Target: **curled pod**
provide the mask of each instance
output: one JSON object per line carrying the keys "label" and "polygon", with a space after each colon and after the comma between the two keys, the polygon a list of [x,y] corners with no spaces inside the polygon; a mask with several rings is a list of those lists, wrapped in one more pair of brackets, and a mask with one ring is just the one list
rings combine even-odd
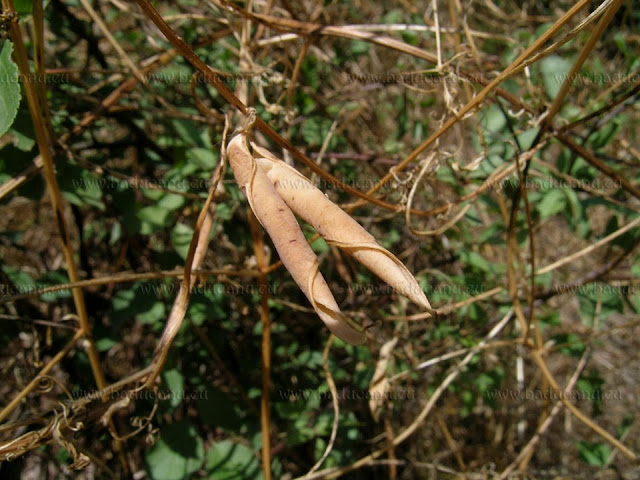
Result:
{"label": "curled pod", "polygon": [[282,262],[302,291],[309,300],[320,318],[335,335],[346,342],[356,345],[363,344],[367,336],[363,329],[353,323],[342,314],[326,282],[319,270],[317,257],[307,242],[294,215],[275,189],[267,176],[257,165],[248,148],[245,136],[241,134],[235,136],[229,143],[227,149],[229,161],[237,183],[247,199],[253,212],[272,240]]}
{"label": "curled pod", "polygon": [[402,262],[390,252],[378,244],[374,237],[349,215],[327,197],[306,178],[296,170],[264,149],[254,146],[255,151],[267,158],[257,158],[256,162],[259,169],[263,171],[271,181],[276,191],[294,213],[311,225],[329,244],[335,245],[348,253],[397,291],[429,312],[434,312],[425,294],[415,278]]}

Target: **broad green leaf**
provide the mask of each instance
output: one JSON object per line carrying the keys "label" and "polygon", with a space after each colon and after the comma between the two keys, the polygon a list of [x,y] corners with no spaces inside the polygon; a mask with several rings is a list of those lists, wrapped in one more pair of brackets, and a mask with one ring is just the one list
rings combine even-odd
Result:
{"label": "broad green leaf", "polygon": [[96,348],[97,348],[99,352],[104,352],[109,350],[114,346],[118,344],[118,341],[115,340],[111,338],[106,337],[104,338],[98,339],[96,342]]}
{"label": "broad green leaf", "polygon": [[618,119],[607,122],[592,135],[589,138],[589,144],[596,150],[603,148],[616,138],[616,136],[625,120],[626,120],[623,116],[619,116]]}
{"label": "broad green leaf", "polygon": [[167,425],[162,429],[160,439],[146,454],[146,461],[150,476],[154,480],[178,480],[187,479],[201,468],[205,455],[204,444],[196,429],[191,423],[185,421]]}
{"label": "broad green leaf", "polygon": [[[38,287],[44,287],[65,284],[69,282],[66,272],[59,270],[55,270],[46,273],[38,278]],[[43,294],[40,298],[46,302],[56,302],[63,298],[69,298],[73,295],[70,290],[59,290],[61,291],[52,292]]]}
{"label": "broad green leaf", "polygon": [[11,286],[0,286],[4,291],[0,292],[3,294],[11,294],[30,293],[35,287],[35,283],[32,277],[27,273],[9,266],[3,265],[2,270],[7,276],[9,280],[13,285]]}
{"label": "broad green leaf", "polygon": [[[225,307],[225,301],[227,297],[225,293],[225,285],[218,283],[207,284],[203,287],[200,286],[196,288],[192,295],[187,315],[187,318],[196,325],[201,325],[208,321],[216,322],[227,317],[227,311]],[[202,292],[203,288],[206,288],[206,292]]]}
{"label": "broad green leaf", "polygon": [[402,23],[404,12],[404,10],[399,8],[394,8],[383,15],[381,23],[390,24]]}
{"label": "broad green leaf", "polygon": [[103,177],[98,177],[87,170],[75,165],[61,162],[58,172],[58,177],[61,191],[66,199],[71,203],[77,206],[81,207],[88,204],[104,211],[105,207],[102,198],[102,188],[107,185],[108,180]]}
{"label": "broad green leaf", "polygon": [[479,253],[471,251],[466,251],[461,253],[461,259],[467,264],[481,271],[486,272],[490,272],[492,269],[491,264],[483,257]]}
{"label": "broad green leaf", "polygon": [[211,477],[217,480],[258,480],[263,478],[258,458],[252,450],[241,444],[228,440],[215,443],[207,453],[206,468]]}
{"label": "broad green leaf", "polygon": [[233,214],[233,210],[228,204],[224,203],[220,203],[216,205],[215,214],[215,218],[220,219],[224,221],[232,219]]}
{"label": "broad green leaf", "polygon": [[176,210],[182,207],[186,202],[186,198],[181,195],[169,193],[165,193],[158,201],[157,206],[170,210]]}
{"label": "broad green leaf", "polygon": [[592,466],[602,467],[602,466],[606,465],[611,454],[611,449],[607,444],[601,443],[594,443],[582,441],[578,441],[577,445],[579,456],[588,464]]}
{"label": "broad green leaf", "polygon": [[539,128],[531,128],[521,133],[517,136],[520,146],[524,150],[528,150],[532,145],[533,141],[539,132]]}
{"label": "broad green leaf", "polygon": [[184,378],[181,372],[176,369],[171,369],[163,372],[162,376],[165,383],[165,387],[169,395],[169,404],[174,408],[181,404],[184,397]]}
{"label": "broad green leaf", "polygon": [[309,146],[318,146],[322,144],[330,128],[331,124],[330,120],[320,117],[311,117],[306,120],[303,126],[302,137]]}
{"label": "broad green leaf", "polygon": [[633,56],[630,52],[628,47],[624,33],[620,31],[613,35],[613,39],[616,45],[626,58]]}
{"label": "broad green leaf", "polygon": [[566,197],[562,190],[555,189],[546,193],[538,203],[537,202],[536,208],[540,214],[542,220],[546,219],[556,214],[565,209],[566,203]]}
{"label": "broad green leaf", "polygon": [[551,55],[541,60],[540,64],[545,90],[549,98],[553,99],[557,96],[562,84],[570,71],[572,64],[570,61],[562,57],[555,55]]}
{"label": "broad green leaf", "polygon": [[18,68],[11,58],[11,54],[13,49],[13,43],[8,40],[4,40],[0,52],[0,137],[6,132],[12,124],[16,116],[21,99],[20,88],[18,81]]}
{"label": "broad green leaf", "polygon": [[201,169],[209,171],[214,169],[217,163],[217,157],[212,150],[205,148],[192,148],[187,151],[187,160],[191,163],[198,165]]}
{"label": "broad green leaf", "polygon": [[329,251],[329,247],[325,240],[321,238],[318,238],[311,246],[314,252],[317,254],[325,253]]}
{"label": "broad green leaf", "polygon": [[397,242],[401,240],[401,237],[399,233],[396,229],[392,229],[387,232],[385,236],[379,238],[378,241],[384,248],[391,249]]}
{"label": "broad green leaf", "polygon": [[[23,294],[41,291],[45,287],[64,284],[68,283],[68,277],[64,272],[55,270],[48,272],[43,275],[36,281],[27,273],[9,266],[3,266],[2,270],[7,276],[12,285],[10,286],[4,286],[0,285],[0,294]],[[40,299],[45,302],[55,302],[62,298],[69,298],[72,293],[68,290],[60,290],[60,291],[41,294]]]}
{"label": "broad green leaf", "polygon": [[577,390],[586,398],[590,399],[592,403],[592,415],[596,416],[602,414],[603,392],[602,388],[606,382],[604,380],[596,370],[593,370],[578,380],[577,385]]}
{"label": "broad green leaf", "polygon": [[352,54],[355,56],[368,53],[369,51],[370,44],[368,42],[357,40],[355,40],[351,42],[351,47],[350,49]]}
{"label": "broad green leaf", "polygon": [[566,189],[565,192],[566,199],[568,203],[569,209],[566,210],[566,215],[572,228],[583,238],[588,234],[590,228],[588,219],[585,213],[583,204],[574,190],[570,189]]}
{"label": "broad green leaf", "polygon": [[592,326],[596,314],[599,310],[599,318],[602,320],[613,314],[621,314],[624,310],[624,305],[623,298],[621,297],[619,288],[605,284],[595,283],[590,283],[582,287],[576,292],[576,296],[579,302],[582,320],[585,325]]}
{"label": "broad green leaf", "polygon": [[124,322],[132,318],[141,323],[150,324],[161,327],[164,319],[166,318],[166,311],[163,303],[159,300],[165,292],[173,296],[172,287],[154,282],[141,282],[128,289],[119,291],[114,296],[112,300],[112,310],[119,322]]}
{"label": "broad green leaf", "polygon": [[559,334],[552,337],[555,345],[560,345],[559,351],[564,354],[569,356],[578,357],[582,356],[586,347],[585,346],[581,338],[575,334],[572,333],[568,334]]}
{"label": "broad green leaf", "polygon": [[155,205],[141,208],[136,214],[136,217],[140,220],[148,223],[154,226],[162,227],[166,226],[171,222],[171,218],[169,210]]}
{"label": "broad green leaf", "polygon": [[484,114],[481,121],[484,125],[486,129],[492,132],[497,132],[501,131],[505,128],[506,124],[506,119],[499,107],[494,104],[490,104],[483,112]]}
{"label": "broad green leaf", "polygon": [[[171,136],[170,143],[174,145],[178,144],[197,145],[206,148],[210,147],[210,141],[208,131],[208,129],[202,127],[191,120],[183,119],[173,119],[172,122],[175,132]],[[182,69],[184,73],[184,78],[190,78],[191,73],[187,67],[178,67],[178,69]],[[179,76],[181,72],[166,72],[172,67],[167,67],[161,71],[170,75]],[[172,65],[176,66],[176,62],[172,62]]]}
{"label": "broad green leaf", "polygon": [[14,0],[14,8],[21,18],[26,15],[32,14],[33,8],[33,0]]}
{"label": "broad green leaf", "polygon": [[178,223],[171,231],[171,242],[176,251],[184,261],[186,259],[192,237],[193,237],[193,229],[190,227],[182,223]]}
{"label": "broad green leaf", "polygon": [[164,303],[161,301],[156,301],[150,308],[146,309],[140,313],[135,316],[136,321],[142,324],[148,324],[155,325],[162,324],[165,319],[167,315]]}

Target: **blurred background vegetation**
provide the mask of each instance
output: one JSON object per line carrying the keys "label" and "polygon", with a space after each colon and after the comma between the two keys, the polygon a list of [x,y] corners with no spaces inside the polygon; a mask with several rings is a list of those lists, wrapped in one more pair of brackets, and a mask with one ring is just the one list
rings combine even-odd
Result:
{"label": "blurred background vegetation", "polygon": [[[638,2],[382,1],[153,2],[154,9],[231,91],[242,93],[261,119],[328,173],[364,194],[389,173],[392,177],[372,196],[395,208],[364,202],[351,214],[414,272],[440,317],[433,319],[390,289],[359,264],[320,240],[311,244],[341,308],[362,323],[375,322],[365,346],[354,347],[337,340],[327,348],[329,334],[285,269],[267,237],[263,245],[271,268],[262,289],[246,203],[228,168],[216,192],[210,244],[182,324],[156,390],[135,390],[151,360],[177,293],[196,220],[207,196],[212,172],[220,162],[225,114],[237,109],[181,55],[136,2],[75,0],[17,1],[3,1],[0,53],[0,342],[1,399],[0,472],[3,478],[148,478],[156,480],[292,478],[303,476],[328,452],[311,478],[638,478],[640,372],[639,213],[640,209],[640,10]],[[271,319],[269,465],[263,465],[261,414],[264,299]],[[278,147],[272,135],[256,130],[255,141],[284,157],[346,209],[358,199]],[[52,185],[34,128],[34,114],[49,145],[58,187]],[[82,324],[69,284],[74,280],[86,306],[91,332]],[[75,281],[63,252],[64,236],[78,269]],[[21,57],[34,75],[16,83]],[[489,83],[512,66],[521,68],[496,86]],[[37,95],[30,113],[26,85],[30,83]],[[339,410],[337,417],[329,384],[337,386]],[[113,385],[102,400],[94,393],[105,385]]]}

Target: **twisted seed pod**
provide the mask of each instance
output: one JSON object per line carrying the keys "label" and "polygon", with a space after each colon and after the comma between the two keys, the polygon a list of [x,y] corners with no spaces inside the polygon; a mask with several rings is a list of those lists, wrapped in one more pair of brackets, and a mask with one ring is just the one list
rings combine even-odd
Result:
{"label": "twisted seed pod", "polygon": [[283,264],[310,302],[320,318],[335,335],[346,342],[356,345],[362,344],[366,338],[366,333],[342,314],[327,284],[319,270],[317,258],[307,242],[294,215],[276,191],[264,172],[257,168],[255,161],[248,149],[246,137],[241,134],[236,136],[229,142],[227,150],[229,161],[237,183],[247,199],[254,213],[271,238]]}
{"label": "twisted seed pod", "polygon": [[397,291],[431,313],[434,312],[426,296],[415,278],[399,259],[378,244],[373,236],[350,216],[328,198],[305,177],[296,170],[264,149],[254,145],[254,149],[266,158],[256,158],[256,163],[272,182],[277,192],[294,213],[311,225],[327,242],[343,249]]}

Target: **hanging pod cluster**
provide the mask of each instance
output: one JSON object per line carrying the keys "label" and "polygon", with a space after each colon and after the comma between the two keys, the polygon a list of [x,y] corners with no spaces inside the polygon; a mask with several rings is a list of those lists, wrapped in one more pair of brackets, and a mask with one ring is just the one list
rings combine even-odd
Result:
{"label": "hanging pod cluster", "polygon": [[255,156],[250,152],[246,126],[230,140],[227,149],[229,161],[237,183],[248,201],[256,217],[270,236],[282,262],[320,317],[332,333],[343,340],[354,345],[362,344],[366,338],[366,330],[342,314],[325,280],[320,272],[317,257],[308,244],[294,215],[298,216],[311,225],[330,245],[334,245],[351,255],[397,291],[428,311],[433,311],[424,293],[414,277],[399,259],[378,244],[373,236],[345,212],[330,200],[303,175],[265,149],[252,144]]}

